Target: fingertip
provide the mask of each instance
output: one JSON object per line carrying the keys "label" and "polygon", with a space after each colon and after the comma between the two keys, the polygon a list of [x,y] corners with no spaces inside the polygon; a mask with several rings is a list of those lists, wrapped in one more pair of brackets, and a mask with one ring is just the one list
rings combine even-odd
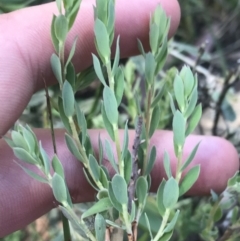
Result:
{"label": "fingertip", "polygon": [[220,193],[226,188],[229,177],[230,179],[239,169],[239,157],[237,151],[233,145],[228,141],[222,138],[218,137],[211,137],[203,137],[193,164],[195,166],[198,162],[201,166],[201,169],[199,178],[193,187],[187,194],[194,195],[199,195],[199,193],[206,195],[210,194],[211,189],[212,190],[218,193]]}

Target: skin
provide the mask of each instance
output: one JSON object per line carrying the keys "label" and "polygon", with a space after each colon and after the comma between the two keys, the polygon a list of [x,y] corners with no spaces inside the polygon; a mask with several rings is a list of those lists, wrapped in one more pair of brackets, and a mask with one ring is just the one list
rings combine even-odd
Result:
{"label": "skin", "polygon": [[[51,42],[49,30],[53,13],[58,13],[54,4],[47,4],[41,6],[29,8],[0,16],[0,46],[4,46],[0,52],[0,114],[1,118],[0,125],[0,135],[3,136],[14,123],[21,114],[33,94],[43,87],[42,72],[49,86],[56,82],[51,71],[49,61],[51,55],[54,51]],[[0,191],[1,195],[0,202],[0,237],[22,228],[42,215],[54,208],[57,204],[49,187],[34,180],[26,175],[13,160],[17,160],[10,149],[4,141],[0,139]],[[220,193],[226,186],[226,182],[239,168],[238,154],[232,145],[225,140],[215,137],[191,136],[187,139],[184,151],[184,158],[186,158],[196,144],[201,140],[199,150],[191,166],[201,164],[200,178],[188,194],[193,195],[208,195],[211,188]],[[126,57],[138,54],[136,39],[140,38],[147,50],[148,46],[149,16],[159,2],[171,18],[171,25],[169,37],[173,35],[179,23],[180,13],[178,2],[174,0],[134,0],[130,1],[124,0],[118,0],[116,8],[116,36],[121,34],[121,57]],[[93,0],[83,0],[80,13],[72,29],[66,45],[68,51],[75,36],[79,36],[76,53],[73,61],[78,72],[91,65],[91,52],[95,53],[93,33],[93,13],[92,8]],[[81,164],[69,153],[64,141],[64,130],[56,130],[56,138],[59,157],[64,166],[68,186],[74,202],[84,202],[94,200],[94,192],[83,176]],[[152,173],[152,191],[156,191],[157,187],[164,176],[162,165],[162,158],[164,150],[169,151],[173,173],[176,167],[176,159],[174,155],[172,139],[172,133],[168,131],[157,131],[151,141],[151,145],[155,145],[157,149],[157,162]],[[35,130],[37,136],[51,158],[53,154],[52,145],[49,130]],[[90,130],[89,133],[94,147],[97,153],[97,137],[100,132],[103,139],[108,138],[107,134],[102,130]],[[129,148],[131,148],[135,132],[130,131],[130,141]],[[35,169],[21,162],[22,165]]]}

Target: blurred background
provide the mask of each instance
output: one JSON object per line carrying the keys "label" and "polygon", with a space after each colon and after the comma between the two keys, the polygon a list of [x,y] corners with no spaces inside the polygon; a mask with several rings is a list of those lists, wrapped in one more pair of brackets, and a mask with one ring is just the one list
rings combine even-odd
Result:
{"label": "blurred background", "polygon": [[[240,1],[236,0],[225,1],[221,0],[184,0],[180,1],[182,16],[180,26],[174,38],[169,43],[169,55],[166,66],[159,74],[159,79],[166,79],[169,91],[171,91],[174,73],[184,65],[188,65],[198,74],[199,82],[199,100],[203,106],[203,116],[201,122],[196,131],[198,134],[220,136],[230,140],[240,153],[240,83],[239,79],[240,69]],[[212,205],[208,198],[193,197],[195,198],[184,197],[178,204],[181,212],[172,241],[231,240],[240,240],[239,204],[238,200],[232,206],[227,208],[218,220],[211,224],[212,236],[199,235],[205,228],[208,216],[212,209]],[[54,240],[63,240],[61,228],[60,215],[56,209],[49,213],[24,229],[10,235],[1,240],[7,241]],[[87,117],[89,128],[104,126],[99,111],[100,107],[98,101],[101,97],[101,89],[99,84],[97,80],[88,87],[77,94],[77,100]],[[49,122],[47,116],[45,92],[41,91],[34,95],[19,121],[23,123],[27,123],[34,127],[49,127]],[[0,0],[0,13],[5,13],[29,6],[47,3],[50,0]],[[127,67],[126,78],[130,75],[134,84],[137,79],[143,78],[143,61],[141,57],[135,57],[121,62]],[[167,98],[162,107],[162,120],[158,127],[162,129],[170,129],[172,119],[169,102]],[[156,207],[153,198],[150,196],[146,208],[154,232],[159,227],[155,225],[160,218],[155,211]],[[56,128],[61,126],[58,113],[54,108],[54,99],[59,91],[53,87],[49,91],[53,101],[52,109]],[[150,240],[143,219],[140,224],[141,241]],[[131,106],[131,95],[125,95],[125,105]],[[122,114],[122,124],[129,117],[123,107]],[[89,204],[85,204],[76,207],[77,211],[82,212]],[[235,213],[235,229],[231,227],[233,213]],[[231,237],[223,236],[231,229]]]}

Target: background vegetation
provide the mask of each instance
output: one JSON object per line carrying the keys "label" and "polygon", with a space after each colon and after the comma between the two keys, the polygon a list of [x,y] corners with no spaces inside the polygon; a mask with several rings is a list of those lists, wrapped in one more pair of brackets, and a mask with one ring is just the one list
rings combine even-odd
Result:
{"label": "background vegetation", "polygon": [[[180,67],[185,64],[189,65],[198,72],[199,78],[199,101],[203,103],[203,117],[200,125],[197,131],[202,134],[206,135],[211,134],[221,136],[231,141],[240,152],[240,108],[238,107],[240,102],[239,92],[240,86],[239,80],[240,38],[240,4],[238,0],[225,1],[223,0],[204,0],[200,1],[194,0],[182,0],[180,3],[182,10],[182,17],[179,29],[174,39],[170,44],[171,48],[167,65],[167,69],[173,65]],[[188,198],[186,197],[179,202],[182,211],[177,225],[175,234],[171,240],[185,241],[189,240],[193,241],[203,240],[199,235],[201,224],[205,222],[206,217],[203,216],[203,212],[207,215],[211,210],[211,204],[208,198]],[[23,230],[17,232],[3,239],[4,241],[35,240],[62,240],[59,214],[57,210],[53,210],[51,213],[43,217]],[[47,127],[48,125],[45,98],[45,92],[38,92],[32,99],[19,121],[29,123],[33,126],[38,127]],[[98,101],[100,89],[98,83],[94,82],[88,89],[83,92],[79,92],[78,97],[79,104],[83,107],[86,114],[88,114],[88,123],[93,127],[100,127],[104,126],[100,118],[91,118],[98,110]],[[228,209],[217,222],[213,224],[216,230],[220,235],[220,240],[239,240],[237,234],[240,230],[238,226],[232,232],[232,239],[226,239],[229,237],[224,236],[229,229],[230,221],[230,217],[233,209]],[[51,1],[47,0],[0,0],[0,12],[3,13],[15,10],[30,5],[42,4]],[[129,70],[137,78],[142,76],[141,61],[139,58],[133,58],[128,63]],[[169,104],[167,101],[162,108],[162,115],[166,117],[162,119],[159,127],[167,129],[171,124],[171,117],[169,109]],[[154,211],[155,207],[150,196],[146,210],[152,218],[152,226],[154,230],[154,220],[159,218]],[[144,222],[141,225],[143,234],[141,240],[148,240]],[[61,125],[55,112],[55,121],[56,126]],[[53,87],[50,92],[53,98],[57,93]],[[170,74],[163,71],[162,76],[171,76]],[[80,205],[79,210],[84,209],[84,205]],[[171,87],[171,78],[169,78],[169,86]],[[233,208],[238,207],[238,201]],[[239,220],[239,210],[236,214]],[[123,113],[123,120],[126,118]]]}

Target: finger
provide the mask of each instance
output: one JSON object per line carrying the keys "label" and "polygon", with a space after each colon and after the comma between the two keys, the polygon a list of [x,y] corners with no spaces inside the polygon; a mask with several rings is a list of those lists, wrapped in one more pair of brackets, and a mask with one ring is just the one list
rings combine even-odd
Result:
{"label": "finger", "polygon": [[[0,193],[4,193],[0,200],[0,207],[2,211],[0,218],[0,237],[1,237],[15,230],[22,228],[51,209],[56,205],[50,188],[45,184],[40,183],[27,176],[12,160],[16,159],[13,155],[9,147],[2,141],[0,141],[1,164],[0,173],[1,180],[0,185]],[[196,144],[201,141],[199,149],[193,162],[192,166],[199,164],[201,165],[201,171],[199,179],[189,193],[192,195],[204,195],[209,193],[211,188],[217,192],[221,192],[226,186],[227,180],[239,169],[239,164],[237,152],[231,144],[225,140],[215,137],[189,136],[186,142],[186,146],[184,150],[184,159],[191,151]],[[74,158],[69,152],[64,141],[64,132],[61,130],[57,130],[56,135],[58,151],[58,155],[63,164],[69,189],[74,202],[85,202],[94,200],[95,193],[84,177],[81,163]],[[173,173],[176,168],[176,160],[173,149],[172,133],[168,131],[157,131],[154,135],[151,141],[151,145],[155,145],[157,149],[157,160],[152,172],[152,191],[156,191],[158,186],[165,174],[163,168],[163,154],[165,150],[169,152],[170,156]],[[53,154],[50,131],[48,130],[37,130],[36,133],[44,148],[51,157]],[[100,133],[102,140],[109,137],[105,131],[91,130],[89,132],[93,147],[97,151],[98,134]],[[134,132],[130,130],[129,143],[130,151],[134,138]],[[124,136],[121,131],[121,138]]]}
{"label": "finger", "polygon": [[[0,123],[0,135],[5,133],[13,124],[15,120],[19,117],[34,92],[43,87],[43,81],[42,76],[44,76],[48,85],[55,83],[55,79],[50,68],[50,58],[54,50],[51,43],[50,28],[53,13],[58,13],[54,3],[28,8],[14,12],[9,14],[1,15],[0,34],[0,44],[1,48],[0,59],[0,69],[5,71],[1,72],[0,81],[0,103],[5,103],[0,105],[0,114],[3,118]],[[180,14],[178,3],[176,0],[169,1],[167,0],[135,0],[131,1],[123,0],[119,0],[116,6],[116,36],[121,35],[120,45],[122,57],[138,54],[137,45],[137,38],[141,39],[147,49],[150,13],[154,10],[158,3],[160,3],[171,19],[170,37],[172,36],[178,26]],[[81,9],[74,26],[71,31],[66,45],[67,53],[71,46],[75,37],[79,35],[75,56],[73,59],[77,71],[80,71],[91,65],[92,60],[91,53],[95,52],[93,30],[93,1],[86,0],[81,3]]]}

